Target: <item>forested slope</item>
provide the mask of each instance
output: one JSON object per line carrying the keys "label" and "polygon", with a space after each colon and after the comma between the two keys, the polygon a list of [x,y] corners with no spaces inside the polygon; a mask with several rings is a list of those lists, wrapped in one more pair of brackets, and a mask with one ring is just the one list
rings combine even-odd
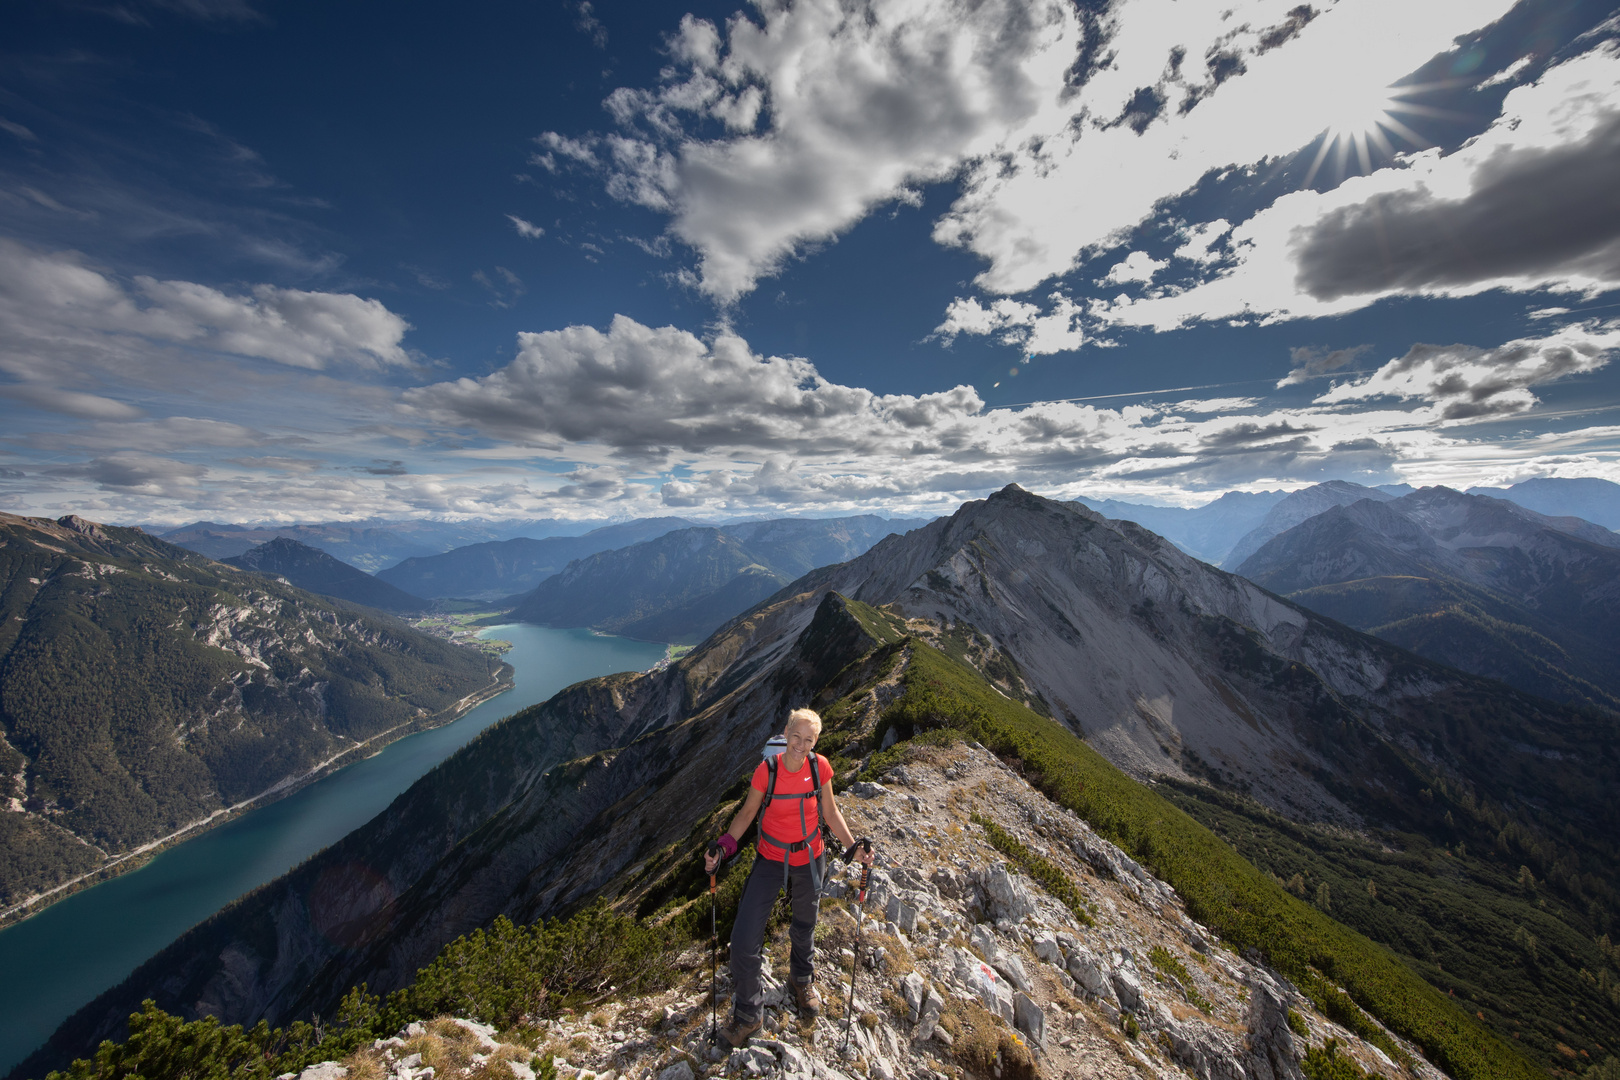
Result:
{"label": "forested slope", "polygon": [[133,529],[104,526],[70,517],[57,522],[0,515],[0,798],[11,812],[0,813],[0,908],[10,906],[283,782],[373,739],[372,745],[448,718],[468,699],[493,690],[510,669],[385,616],[226,566]]}

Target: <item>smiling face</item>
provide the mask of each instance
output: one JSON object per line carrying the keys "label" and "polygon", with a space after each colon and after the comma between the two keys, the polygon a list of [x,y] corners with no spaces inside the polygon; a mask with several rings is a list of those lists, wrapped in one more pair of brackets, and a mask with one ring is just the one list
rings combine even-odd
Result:
{"label": "smiling face", "polygon": [[790,720],[784,733],[788,745],[784,755],[787,764],[792,771],[796,771],[813,749],[819,736],[819,730],[812,721],[800,718]]}

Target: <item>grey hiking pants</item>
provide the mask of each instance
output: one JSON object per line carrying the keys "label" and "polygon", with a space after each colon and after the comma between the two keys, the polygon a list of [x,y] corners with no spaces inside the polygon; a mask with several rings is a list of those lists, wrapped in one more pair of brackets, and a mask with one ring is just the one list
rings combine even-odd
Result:
{"label": "grey hiking pants", "polygon": [[[761,972],[762,954],[767,921],[783,884],[782,862],[756,858],[741,897],[731,939],[730,967],[733,989],[733,1013],[737,1018],[750,1022],[760,1018],[762,999]],[[817,919],[818,905],[809,865],[790,866],[792,913],[790,928],[791,951],[790,970],[793,977],[802,982],[809,981],[813,973],[813,935]]]}

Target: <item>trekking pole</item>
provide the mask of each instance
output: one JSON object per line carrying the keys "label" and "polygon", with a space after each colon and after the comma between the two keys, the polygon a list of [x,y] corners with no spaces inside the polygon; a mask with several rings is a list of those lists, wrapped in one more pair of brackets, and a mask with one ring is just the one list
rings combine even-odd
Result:
{"label": "trekking pole", "polygon": [[[860,880],[856,908],[857,935],[855,943],[848,1000],[846,1008],[846,1022],[843,1042],[840,1053],[847,1050],[852,1028],[855,982],[858,971],[862,932],[864,917],[864,904],[870,882],[871,870],[870,864],[863,864]],[[867,838],[860,838],[853,843],[843,857],[846,864],[851,860],[857,850],[863,849],[869,854],[872,849],[872,842]]]}
{"label": "trekking pole", "polygon": [[[717,1038],[717,950],[718,946],[717,923],[716,874],[711,872],[709,876],[709,892],[711,899],[711,1025],[710,1040]],[[723,852],[718,843],[712,843],[707,850],[706,854],[723,857]],[[720,867],[717,860],[716,870]]]}

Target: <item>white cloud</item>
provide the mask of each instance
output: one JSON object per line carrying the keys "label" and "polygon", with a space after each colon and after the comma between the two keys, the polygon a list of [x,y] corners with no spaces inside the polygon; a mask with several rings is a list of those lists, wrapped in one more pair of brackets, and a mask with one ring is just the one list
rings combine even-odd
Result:
{"label": "white cloud", "polygon": [[1101,283],[1114,284],[1124,284],[1134,282],[1145,284],[1151,282],[1155,274],[1170,264],[1165,260],[1156,260],[1142,251],[1133,251],[1125,258],[1112,266]]}
{"label": "white cloud", "polygon": [[136,277],[131,291],[72,252],[42,252],[0,238],[0,369],[21,379],[46,378],[64,350],[119,352],[118,338],[128,336],[270,360],[300,368],[321,369],[338,360],[369,367],[409,363],[400,343],[409,325],[379,302],[348,294],[320,293],[258,284],[246,295],[233,295],[201,284]]}
{"label": "white cloud", "polygon": [[959,334],[980,335],[996,334],[1001,343],[1020,346],[1027,356],[1044,355],[1079,349],[1084,342],[1084,336],[1078,324],[1082,312],[1080,307],[1059,293],[1050,296],[1051,310],[1043,314],[1036,305],[1003,298],[985,306],[976,298],[957,298],[948,306],[945,319],[932,333],[949,345]]}
{"label": "white cloud", "polygon": [[1493,289],[1562,291],[1587,294],[1620,287],[1620,206],[1613,178],[1620,173],[1620,47],[1609,44],[1548,69],[1537,82],[1510,90],[1501,115],[1486,131],[1449,156],[1429,149],[1322,193],[1304,189],[1284,195],[1230,232],[1236,263],[1206,282],[1174,294],[1096,304],[1090,313],[1105,323],[1171,329],[1196,321],[1255,316],[1267,320],[1316,317],[1345,313],[1393,295],[1466,296]]}
{"label": "white cloud", "polygon": [[536,239],[545,235],[545,229],[516,215],[506,214],[507,218],[511,221],[518,235],[526,239]]}
{"label": "white cloud", "polygon": [[867,390],[826,382],[807,359],[757,356],[735,333],[721,333],[711,344],[675,327],[651,328],[617,315],[606,333],[584,326],[519,336],[519,355],[510,365],[482,379],[467,378],[406,391],[407,407],[431,422],[471,428],[499,439],[549,448],[572,442],[601,444],[628,459],[658,462],[675,453],[751,452],[756,450],[855,453],[931,435],[978,411],[983,403],[968,386],[928,395],[876,395]]}
{"label": "white cloud", "polygon": [[[671,41],[672,64],[657,89],[620,87],[604,102],[626,133],[573,138],[547,132],[535,161],[554,172],[566,162],[604,171],[611,195],[671,215],[669,232],[698,253],[698,287],[722,302],[734,300],[808,244],[833,239],[877,207],[923,184],[963,175],[963,194],[933,230],[938,243],[965,247],[989,262],[977,283],[990,293],[1024,293],[1112,243],[1150,215],[1159,201],[1185,192],[1212,170],[1247,166],[1297,150],[1334,123],[1373,119],[1343,116],[1346,101],[1376,102],[1378,91],[1509,9],[1512,0],[1436,0],[1415,6],[1395,0],[1344,0],[1317,13],[1293,0],[1242,0],[1234,5],[1189,5],[1178,0],[1120,0],[1088,30],[1072,6],[1057,0],[857,0],[763,5],[758,21],[735,15],[723,29],[688,15]],[[1207,259],[1213,237],[1195,233],[1181,257]]]}
{"label": "white cloud", "polygon": [[1231,231],[1232,225],[1223,218],[1198,224],[1183,230],[1184,243],[1174,251],[1173,257],[1206,265],[1222,257],[1214,248]]}
{"label": "white cloud", "polygon": [[[1302,28],[1289,23],[1290,2],[1187,6],[1172,0],[1139,0],[1118,6],[1112,14],[1112,64],[1090,77],[1074,104],[1082,120],[1007,158],[988,158],[969,173],[965,192],[934,232],[939,242],[962,245],[990,261],[978,284],[991,292],[1020,293],[1069,270],[1087,250],[1108,245],[1150,215],[1157,201],[1185,191],[1211,170],[1254,163],[1307,145],[1359,91],[1387,85],[1450,46],[1456,35],[1488,23],[1510,6],[1507,0],[1440,0],[1415,6],[1392,0],[1347,0],[1328,9]],[[1131,118],[1145,87],[1161,110],[1147,123]],[[1289,30],[1298,31],[1279,46],[1266,47]]]}
{"label": "white cloud", "polygon": [[[854,4],[811,0],[794,5],[765,5],[758,23],[739,15],[729,20],[724,34],[703,20],[686,17],[671,47],[679,66],[657,92],[621,87],[606,103],[619,120],[642,134],[575,141],[572,158],[585,164],[602,147],[610,156],[608,189],[615,197],[672,214],[670,232],[699,253],[699,287],[719,300],[731,301],[777,270],[802,244],[834,238],[878,205],[899,197],[914,184],[945,179],[967,161],[1061,123],[1060,100],[1067,94],[1064,73],[1076,60],[1083,30],[1071,6],[1059,0],[869,0]],[[700,125],[706,117],[721,121],[729,134],[713,139],[685,134],[685,123]],[[554,165],[566,139],[547,135]]]}
{"label": "white cloud", "polygon": [[[969,387],[926,396],[878,396],[862,388],[829,383],[807,359],[759,356],[737,335],[723,332],[710,343],[673,327],[650,328],[621,316],[605,332],[585,327],[521,336],[518,360],[489,376],[421,387],[405,393],[407,414],[416,420],[593,467],[563,478],[569,498],[645,499],[654,484],[662,504],[722,510],[813,505],[853,509],[879,501],[891,509],[935,507],[1013,480],[1060,493],[1105,483],[1117,491],[1166,492],[1240,484],[1274,486],[1343,477],[1375,482],[1430,479],[1430,471],[1461,482],[1468,462],[1506,453],[1510,440],[1468,436],[1465,423],[1509,415],[1534,404],[1531,387],[1602,366],[1620,330],[1590,325],[1493,348],[1415,346],[1407,356],[1332,389],[1308,405],[1283,408],[1250,397],[1099,408],[1083,402],[1048,402],[1025,408],[987,409]],[[1001,332],[1021,326],[1019,311],[961,305],[957,332]],[[1330,373],[1343,365],[1320,350],[1295,361]]]}
{"label": "white cloud", "polygon": [[1333,405],[1385,397],[1403,400],[1418,399],[1432,403],[1440,422],[1463,422],[1522,412],[1538,403],[1532,388],[1572,375],[1591,372],[1607,364],[1614,349],[1620,346],[1620,325],[1568,327],[1548,338],[1515,340],[1491,349],[1462,345],[1419,345],[1365,377],[1336,385],[1316,399],[1316,404]]}
{"label": "white cloud", "polygon": [[38,383],[19,383],[0,387],[0,396],[24,403],[36,408],[71,416],[96,420],[125,420],[137,418],[145,414],[139,408],[107,397]]}

